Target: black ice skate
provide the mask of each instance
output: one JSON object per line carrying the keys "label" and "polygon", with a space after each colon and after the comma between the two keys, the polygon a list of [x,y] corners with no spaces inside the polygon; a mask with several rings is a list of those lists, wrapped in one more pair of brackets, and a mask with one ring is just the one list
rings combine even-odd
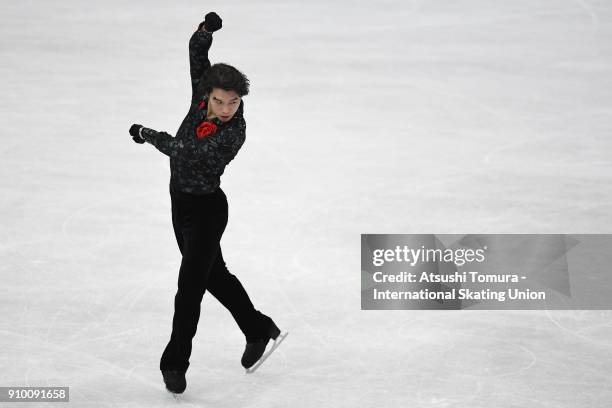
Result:
{"label": "black ice skate", "polygon": [[186,389],[186,385],[185,372],[177,370],[163,370],[162,373],[165,385],[167,390],[173,393],[178,394],[182,393]]}
{"label": "black ice skate", "polygon": [[[257,341],[248,343],[245,348],[241,361],[244,368],[247,369],[247,373],[253,372],[274,350],[287,335],[287,333],[281,336],[281,330],[272,322],[265,337]],[[275,340],[273,346],[268,353],[264,357],[264,352],[270,339]],[[253,367],[258,361],[260,363],[255,367]],[[249,370],[252,366],[253,368]]]}

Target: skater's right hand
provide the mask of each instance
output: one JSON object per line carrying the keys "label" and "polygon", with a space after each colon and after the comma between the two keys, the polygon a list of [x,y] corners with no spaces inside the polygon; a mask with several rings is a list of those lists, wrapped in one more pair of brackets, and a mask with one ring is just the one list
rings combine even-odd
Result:
{"label": "skater's right hand", "polygon": [[130,127],[129,132],[130,136],[131,135],[134,142],[141,144],[145,143],[145,139],[140,136],[140,131],[143,127],[142,125],[138,124],[134,124]]}
{"label": "skater's right hand", "polygon": [[217,13],[213,12],[206,13],[205,19],[198,27],[199,30],[203,29],[208,32],[214,32],[222,28],[222,20]]}

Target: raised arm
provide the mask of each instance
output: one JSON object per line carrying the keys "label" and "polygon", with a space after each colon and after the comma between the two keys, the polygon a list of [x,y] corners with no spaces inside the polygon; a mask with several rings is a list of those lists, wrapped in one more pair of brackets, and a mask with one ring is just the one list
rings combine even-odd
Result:
{"label": "raised arm", "polygon": [[219,30],[222,26],[222,19],[214,12],[210,12],[205,16],[205,20],[199,25],[197,29],[192,35],[189,42],[189,52],[190,72],[192,88],[192,103],[196,103],[200,97],[199,90],[200,83],[204,79],[206,72],[211,66],[208,56],[208,52],[212,43],[212,32]]}
{"label": "raised arm", "polygon": [[191,37],[189,43],[189,53],[190,71],[192,90],[192,103],[196,103],[200,97],[199,90],[199,86],[206,72],[211,66],[208,56],[208,52],[212,43],[212,33],[206,32],[202,24],[200,28],[195,31]]}

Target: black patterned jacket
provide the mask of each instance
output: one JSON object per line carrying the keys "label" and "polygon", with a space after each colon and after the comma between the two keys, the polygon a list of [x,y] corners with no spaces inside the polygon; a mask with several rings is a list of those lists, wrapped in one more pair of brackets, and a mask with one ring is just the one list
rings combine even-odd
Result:
{"label": "black patterned jacket", "polygon": [[171,172],[170,183],[171,187],[179,191],[200,195],[214,192],[220,185],[220,178],[229,162],[233,160],[246,139],[246,123],[243,116],[244,103],[242,99],[239,108],[231,120],[224,123],[217,118],[212,120],[217,126],[217,130],[213,135],[199,139],[196,136],[196,128],[206,119],[207,109],[200,106],[208,104],[208,96],[202,95],[199,86],[201,80],[211,66],[208,56],[208,51],[212,43],[212,34],[198,30],[191,37],[189,43],[189,54],[192,91],[191,105],[189,111],[178,129],[175,138],[165,132],[159,132],[146,127],[142,129],[142,134],[146,141],[170,158],[170,168]]}

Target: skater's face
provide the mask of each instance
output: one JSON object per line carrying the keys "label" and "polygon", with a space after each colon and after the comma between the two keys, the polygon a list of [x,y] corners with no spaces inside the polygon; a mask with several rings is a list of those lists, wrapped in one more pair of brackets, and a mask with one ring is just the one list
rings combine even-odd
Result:
{"label": "skater's face", "polygon": [[213,88],[213,89],[209,97],[209,103],[210,111],[224,122],[229,121],[234,115],[240,106],[241,98],[235,91],[228,91],[218,88]]}

